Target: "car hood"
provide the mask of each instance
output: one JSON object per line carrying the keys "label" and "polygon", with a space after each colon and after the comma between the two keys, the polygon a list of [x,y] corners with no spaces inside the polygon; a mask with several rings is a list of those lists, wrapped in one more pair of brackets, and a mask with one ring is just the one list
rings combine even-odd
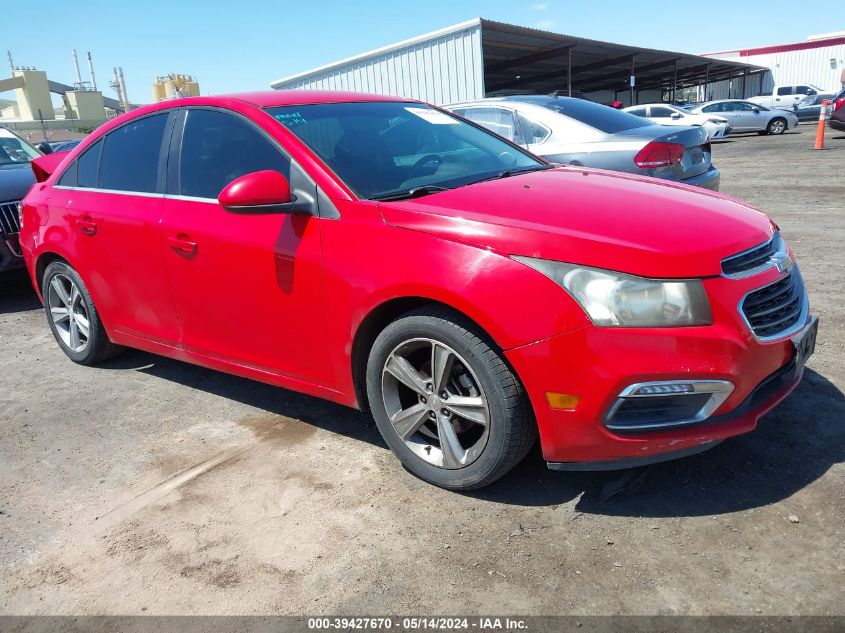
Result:
{"label": "car hood", "polygon": [[620,271],[642,276],[666,278],[702,277],[720,275],[722,259],[762,243],[771,237],[774,227],[766,215],[732,198],[685,185],[603,170],[564,167],[470,185],[412,200],[379,203],[385,221],[394,226],[428,233],[498,251],[504,254],[536,257]]}
{"label": "car hood", "polygon": [[0,202],[17,201],[21,200],[35,181],[34,175],[30,163],[25,163],[19,166],[0,168]]}

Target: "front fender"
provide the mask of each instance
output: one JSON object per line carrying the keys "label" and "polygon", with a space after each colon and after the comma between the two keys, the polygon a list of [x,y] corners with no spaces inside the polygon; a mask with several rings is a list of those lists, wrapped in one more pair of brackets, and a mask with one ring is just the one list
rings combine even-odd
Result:
{"label": "front fender", "polygon": [[323,265],[327,310],[327,325],[340,391],[354,393],[352,377],[352,348],[358,328],[367,316],[387,302],[403,298],[426,299],[450,306],[473,320],[504,350],[575,329],[589,322],[582,310],[568,294],[548,278],[502,253],[419,231],[391,226],[383,222],[370,221],[358,222],[351,210],[341,210],[343,221],[323,223]]}

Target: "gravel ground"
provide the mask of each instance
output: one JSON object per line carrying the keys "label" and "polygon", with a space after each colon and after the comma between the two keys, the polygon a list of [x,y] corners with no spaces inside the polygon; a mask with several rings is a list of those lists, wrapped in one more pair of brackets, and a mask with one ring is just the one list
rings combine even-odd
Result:
{"label": "gravel ground", "polygon": [[401,469],[365,415],[301,395],[143,353],[133,351],[98,368],[77,367],[65,358],[54,342],[27,281],[13,277],[0,281],[0,614],[407,614],[503,613],[526,614],[845,614],[843,523],[845,516],[845,365],[842,298],[845,191],[840,175],[845,154],[845,136],[828,132],[828,151],[813,152],[814,128],[803,126],[782,137],[739,136],[713,146],[724,192],[745,199],[774,216],[797,253],[821,327],[819,344],[800,388],[753,432],[696,457],[637,470],[597,474],[548,472],[537,452],[498,484],[473,494],[455,494],[428,486]]}

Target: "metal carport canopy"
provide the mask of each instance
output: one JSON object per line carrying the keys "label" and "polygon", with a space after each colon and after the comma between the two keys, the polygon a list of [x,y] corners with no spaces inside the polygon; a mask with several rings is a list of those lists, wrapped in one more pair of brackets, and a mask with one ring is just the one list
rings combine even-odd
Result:
{"label": "metal carport canopy", "polygon": [[630,46],[577,37],[482,19],[481,25],[485,91],[487,95],[522,93],[550,93],[557,90],[564,96],[570,90],[587,93],[605,90],[630,90],[629,77],[635,75],[635,91],[689,87],[766,71],[764,67],[676,52]]}

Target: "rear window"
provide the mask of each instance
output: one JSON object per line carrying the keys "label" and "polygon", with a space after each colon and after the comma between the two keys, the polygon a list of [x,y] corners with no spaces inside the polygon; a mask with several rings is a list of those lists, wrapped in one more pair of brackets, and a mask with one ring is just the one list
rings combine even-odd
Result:
{"label": "rear window", "polygon": [[559,98],[546,98],[542,100],[531,100],[527,102],[536,104],[574,119],[607,134],[611,134],[651,125],[650,121],[645,121],[641,117],[606,106],[581,99]]}

